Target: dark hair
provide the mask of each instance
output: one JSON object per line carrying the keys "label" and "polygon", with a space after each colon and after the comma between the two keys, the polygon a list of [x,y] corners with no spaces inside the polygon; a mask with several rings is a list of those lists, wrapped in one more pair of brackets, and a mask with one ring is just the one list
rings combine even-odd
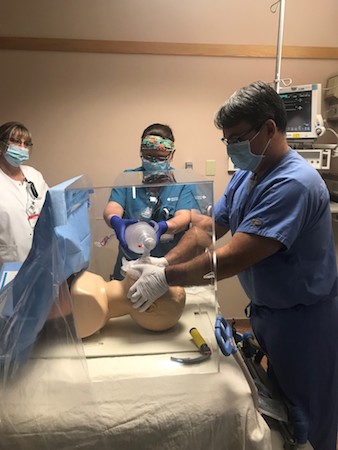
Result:
{"label": "dark hair", "polygon": [[247,86],[242,88],[237,91],[224,103],[215,116],[214,122],[216,127],[220,129],[235,127],[239,122],[244,121],[248,122],[258,131],[263,123],[269,119],[273,119],[279,132],[285,133],[286,129],[287,121],[286,111],[283,103],[278,93],[268,84],[262,81],[257,81]]}
{"label": "dark hair", "polygon": [[29,131],[22,123],[13,121],[11,122],[7,122],[0,126],[0,143],[8,141],[10,137],[17,133],[20,138],[27,139],[31,139],[31,134]]}
{"label": "dark hair", "polygon": [[141,139],[148,135],[152,135],[159,136],[165,139],[169,139],[174,142],[174,136],[171,128],[167,125],[156,123],[149,126],[143,131]]}

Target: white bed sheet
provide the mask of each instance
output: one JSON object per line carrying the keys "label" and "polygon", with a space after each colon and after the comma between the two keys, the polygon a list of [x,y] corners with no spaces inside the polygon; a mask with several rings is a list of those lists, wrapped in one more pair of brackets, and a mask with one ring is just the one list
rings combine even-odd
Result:
{"label": "white bed sheet", "polygon": [[[116,348],[109,335],[104,334],[95,337],[83,347],[88,359],[84,359],[64,350],[39,348],[35,355],[23,369],[20,379],[0,391],[0,450],[68,450],[72,449],[97,450],[271,450],[271,432],[264,420],[254,407],[250,389],[239,367],[233,357],[221,357],[220,364],[215,348],[211,360],[198,365],[181,365],[170,360],[170,354],[181,348],[176,342],[160,351],[157,343],[151,346],[153,354],[147,355],[142,345],[137,353],[121,352],[109,357],[109,348]],[[190,299],[180,326],[168,334],[172,339],[176,338],[183,342],[191,324]],[[122,318],[120,329],[115,321],[113,329],[120,330],[130,326],[128,333],[121,333],[123,340],[140,340],[140,331],[133,323]],[[208,322],[203,315],[206,310],[204,305],[202,313],[203,319],[198,314],[198,326],[212,348],[214,344],[206,327]],[[193,351],[193,344],[188,338],[180,356],[198,356]]]}
{"label": "white bed sheet", "polygon": [[[48,396],[42,401],[44,394],[43,386],[51,372],[46,369],[46,379],[26,379],[21,392],[16,388],[5,400],[7,421],[3,415],[0,427],[1,436],[0,449],[51,450],[85,449],[140,450],[245,450],[271,450],[270,431],[262,417],[254,408],[249,388],[234,359],[230,357],[221,362],[221,372],[214,373],[152,377],[114,380],[107,369],[106,358],[90,359],[88,363],[91,382],[87,385],[84,381],[75,382],[70,375],[49,385]],[[26,397],[32,392],[31,401],[23,406],[21,399]],[[58,364],[65,363],[59,359]]]}

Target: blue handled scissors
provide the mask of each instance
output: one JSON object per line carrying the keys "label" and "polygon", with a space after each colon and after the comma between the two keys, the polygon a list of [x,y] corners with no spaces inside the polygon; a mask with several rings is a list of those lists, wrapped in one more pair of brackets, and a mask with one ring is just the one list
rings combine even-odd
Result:
{"label": "blue handled scissors", "polygon": [[215,326],[215,333],[216,339],[220,349],[225,356],[228,356],[237,352],[237,346],[233,336],[232,329],[226,320],[221,316],[217,316]]}

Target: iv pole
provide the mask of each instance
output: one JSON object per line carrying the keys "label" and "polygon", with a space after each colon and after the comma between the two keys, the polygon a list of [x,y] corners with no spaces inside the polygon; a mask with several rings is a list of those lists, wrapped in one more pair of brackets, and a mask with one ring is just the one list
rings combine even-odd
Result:
{"label": "iv pole", "polygon": [[280,87],[280,80],[281,82],[280,75],[281,66],[282,48],[283,38],[284,24],[285,2],[285,0],[279,0],[280,7],[279,16],[278,38],[277,43],[276,69],[275,74],[275,89],[277,93],[279,93]]}

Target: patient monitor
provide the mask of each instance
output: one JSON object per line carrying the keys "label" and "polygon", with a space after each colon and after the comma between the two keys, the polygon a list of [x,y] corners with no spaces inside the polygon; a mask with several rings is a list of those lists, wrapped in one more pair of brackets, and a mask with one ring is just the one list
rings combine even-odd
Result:
{"label": "patient monitor", "polygon": [[322,92],[321,84],[317,83],[291,86],[281,88],[279,94],[284,104],[287,115],[287,120],[286,135],[289,145],[308,161],[316,170],[330,169],[332,144],[321,144],[317,143],[317,139],[325,133],[324,121],[321,114]]}
{"label": "patient monitor", "polygon": [[178,321],[182,315],[185,304],[185,290],[181,287],[170,287],[166,293],[155,302],[144,312],[140,312],[133,308],[132,304],[127,297],[128,290],[135,281],[128,276],[123,281],[113,280],[107,283],[100,275],[86,271],[77,277],[71,286],[71,294],[73,306],[73,313],[78,335],[82,338],[88,337],[103,328],[109,319],[115,318],[129,314],[135,322],[139,324],[143,328],[154,331],[161,331],[166,330],[174,326]]}
{"label": "patient monitor", "polygon": [[281,88],[279,94],[284,104],[287,115],[287,124],[286,135],[287,139],[304,140],[314,140],[324,134],[325,130],[323,120],[321,113],[321,84],[316,83],[314,84],[300,85]]}

